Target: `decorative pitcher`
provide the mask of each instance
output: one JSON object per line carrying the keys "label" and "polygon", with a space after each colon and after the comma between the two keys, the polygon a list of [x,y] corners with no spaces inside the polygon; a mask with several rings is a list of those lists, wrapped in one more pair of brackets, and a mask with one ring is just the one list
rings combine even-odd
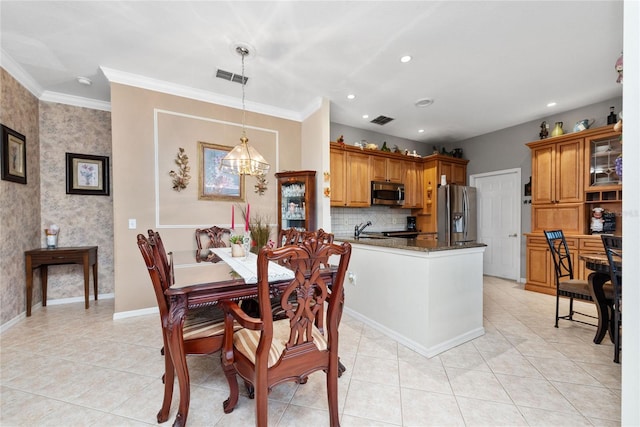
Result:
{"label": "decorative pitcher", "polygon": [[562,127],[563,126],[563,122],[556,122],[551,134],[552,137],[559,136],[564,134],[564,131]]}

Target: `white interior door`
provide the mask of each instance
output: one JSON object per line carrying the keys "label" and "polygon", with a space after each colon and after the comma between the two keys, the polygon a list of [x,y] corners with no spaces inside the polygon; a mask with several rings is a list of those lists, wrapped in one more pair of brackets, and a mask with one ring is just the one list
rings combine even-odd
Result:
{"label": "white interior door", "polygon": [[520,272],[520,235],[521,225],[520,188],[521,180],[520,168],[473,175],[470,176],[470,185],[477,188],[478,218],[478,241],[487,245],[483,262],[484,274],[514,280],[518,280]]}

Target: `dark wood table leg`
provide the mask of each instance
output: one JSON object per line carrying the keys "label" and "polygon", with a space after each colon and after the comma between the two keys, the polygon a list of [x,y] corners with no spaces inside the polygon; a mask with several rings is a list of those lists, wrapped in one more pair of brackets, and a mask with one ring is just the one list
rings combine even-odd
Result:
{"label": "dark wood table leg", "polygon": [[83,258],[84,288],[85,305],[85,309],[89,309],[89,278],[90,280],[89,271],[89,255],[90,254],[86,253]]}
{"label": "dark wood table leg", "polygon": [[609,276],[603,273],[593,272],[588,275],[588,280],[592,294],[598,313],[598,322],[597,331],[593,341],[595,344],[600,344],[609,329],[610,309],[604,294],[603,285],[609,280]]}
{"label": "dark wood table leg", "polygon": [[96,259],[94,264],[93,265],[93,273],[94,293],[94,300],[98,301],[98,266],[97,253],[96,255]]}
{"label": "dark wood table leg", "polygon": [[45,307],[47,302],[48,270],[48,266],[45,264],[41,264],[40,267],[41,282],[42,290],[42,306]]}
{"label": "dark wood table leg", "polygon": [[32,261],[31,256],[27,255],[25,258],[26,288],[26,315],[27,317],[31,316],[32,301],[33,285],[33,274]]}
{"label": "dark wood table leg", "polygon": [[[187,311],[187,299],[186,295],[180,295],[170,297],[170,306],[165,328],[167,333],[167,339],[169,347],[169,353],[178,379],[180,398],[178,411],[172,427],[184,427],[187,419],[190,401],[190,381],[183,343],[183,327],[185,318]],[[165,381],[173,381],[173,378],[165,378]]]}

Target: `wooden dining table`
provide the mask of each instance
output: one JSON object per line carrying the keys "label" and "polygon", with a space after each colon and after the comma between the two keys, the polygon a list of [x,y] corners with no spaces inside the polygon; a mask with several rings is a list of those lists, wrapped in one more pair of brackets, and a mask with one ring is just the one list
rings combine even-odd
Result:
{"label": "wooden dining table", "polygon": [[[593,340],[594,343],[600,344],[608,330],[611,339],[613,343],[613,324],[614,308],[611,302],[606,299],[603,287],[605,283],[611,281],[609,262],[606,253],[594,253],[590,254],[581,254],[580,257],[585,263],[586,268],[592,271],[588,277],[588,282],[598,313],[598,322],[596,334]],[[622,258],[615,256],[614,261],[620,272],[622,271]]]}
{"label": "wooden dining table", "polygon": [[[227,263],[221,260],[212,258],[207,250],[202,251],[182,251],[173,253],[173,271],[175,283],[164,293],[168,296],[170,304],[168,316],[166,320],[166,326],[169,350],[175,369],[180,391],[180,399],[178,411],[173,427],[181,427],[185,425],[189,407],[190,397],[190,381],[186,357],[183,345],[183,326],[186,315],[190,309],[208,306],[215,307],[221,300],[229,300],[238,301],[257,297],[257,283],[248,283],[241,277],[237,275]],[[290,280],[277,280],[270,283],[274,297],[290,282]],[[334,268],[326,268],[327,282],[332,281],[336,271]]]}

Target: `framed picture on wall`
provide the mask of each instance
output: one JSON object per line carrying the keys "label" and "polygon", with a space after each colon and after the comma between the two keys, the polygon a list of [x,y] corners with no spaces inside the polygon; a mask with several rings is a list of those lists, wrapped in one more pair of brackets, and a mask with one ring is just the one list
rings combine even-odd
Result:
{"label": "framed picture on wall", "polygon": [[198,199],[205,200],[221,200],[244,201],[244,176],[241,176],[223,172],[220,167],[222,159],[231,151],[233,147],[219,145],[202,142],[198,142],[199,166],[199,188]]}
{"label": "framed picture on wall", "polygon": [[1,179],[15,182],[23,184],[27,184],[26,155],[26,140],[25,136],[3,125],[0,125],[2,137],[1,160]]}
{"label": "framed picture on wall", "polygon": [[109,195],[109,158],[105,156],[101,156],[71,153],[66,153],[66,193],[71,194],[94,195]]}

